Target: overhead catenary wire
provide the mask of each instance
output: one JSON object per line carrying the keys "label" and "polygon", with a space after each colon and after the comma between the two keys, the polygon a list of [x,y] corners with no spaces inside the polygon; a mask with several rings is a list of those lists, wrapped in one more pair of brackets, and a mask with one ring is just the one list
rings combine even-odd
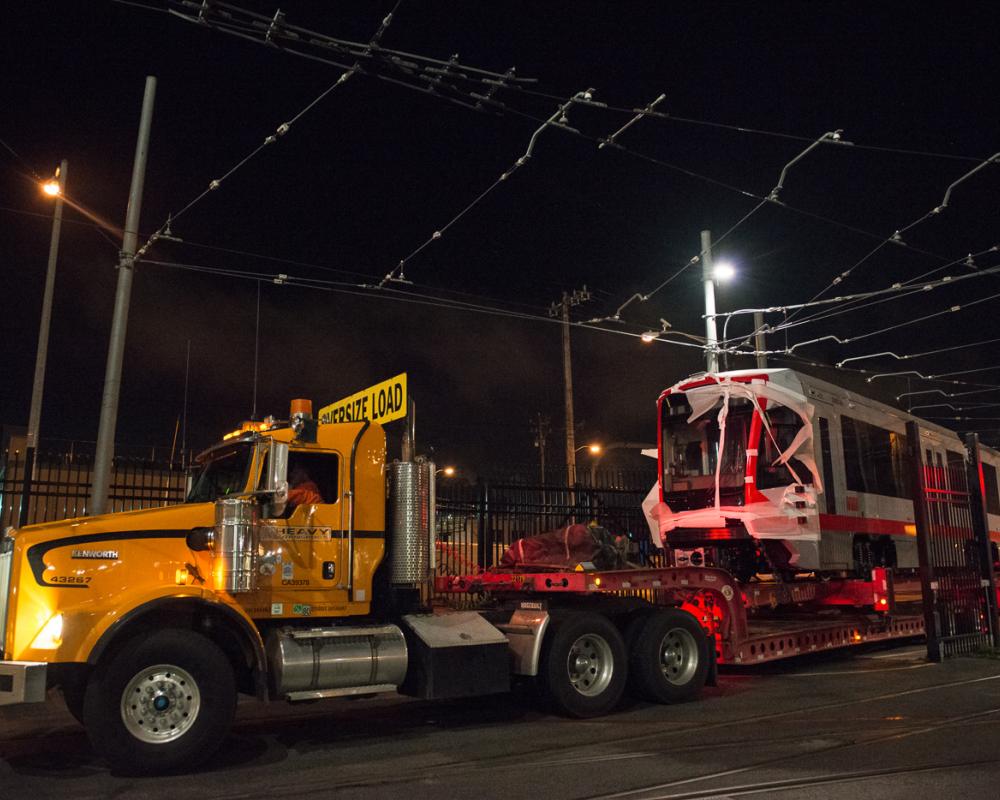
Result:
{"label": "overhead catenary wire", "polygon": [[[765,205],[779,202],[778,197],[783,188],[785,179],[792,167],[821,145],[828,142],[843,144],[851,144],[841,139],[842,130],[825,133],[785,164],[779,175],[778,181],[767,196],[755,196],[759,201],[755,206],[713,242],[712,246],[716,247],[745,223]],[[634,294],[624,301],[612,315],[587,321],[591,324],[606,322],[619,322],[623,310],[634,301],[646,302],[658,293],[693,265],[699,263],[707,253],[707,249],[703,249],[649,292]],[[624,126],[610,136],[600,140],[599,147],[609,146],[622,149],[617,140],[618,135],[625,130],[640,117],[635,117],[628,125]],[[665,96],[661,94],[650,106],[660,102]]]}
{"label": "overhead catenary wire", "polygon": [[[256,26],[257,30],[255,32],[260,33],[266,26],[266,34],[263,40],[272,45],[275,38],[279,38],[290,31],[293,38],[301,38],[302,34],[314,35],[314,32],[288,25],[284,20],[284,16],[280,12],[272,18],[265,17],[261,15],[255,15],[250,12],[246,12],[234,6],[230,6],[226,4],[217,4],[226,9],[230,19],[232,18],[232,12],[245,13],[253,23],[250,27]],[[433,80],[440,82],[441,75],[447,75],[454,78],[460,72],[459,77],[466,79],[470,76],[466,73],[477,71],[473,69],[463,67],[457,70],[453,68],[457,65],[454,56],[450,62],[437,61],[439,76]],[[665,118],[674,118],[667,114],[661,114],[655,111],[650,105],[645,109],[618,109],[614,107],[609,107],[615,110],[622,111],[626,110],[636,115],[629,124],[633,124],[635,121],[643,116],[661,116]],[[361,47],[360,43],[356,43],[346,42],[342,40],[335,40],[330,37],[325,37],[324,41],[335,50],[339,49],[345,52],[350,52],[350,47]],[[390,53],[395,61],[392,62],[394,67],[412,68],[413,64],[400,62],[398,59],[403,58],[419,58],[413,54],[396,51],[384,51]],[[981,164],[957,181],[950,187],[940,208],[947,205],[949,195],[954,186],[984,167],[989,160]],[[199,8],[199,15],[197,21],[203,23],[207,22],[204,15],[204,7],[192,2],[186,2],[179,5],[190,8]],[[579,102],[597,107],[608,108],[606,104],[594,102],[591,98],[580,98]],[[500,86],[507,88],[519,88],[512,84],[508,84],[501,80],[495,80],[490,93]],[[814,141],[805,151],[788,165],[786,165],[786,171],[797,160],[802,157],[820,143]],[[777,193],[782,187],[784,174],[783,170],[783,175],[779,182],[778,186],[773,190],[769,198],[773,200],[777,198]],[[839,132],[834,132],[830,134],[825,134],[821,139],[825,138],[832,141],[839,141]],[[460,216],[481,200],[481,196],[459,214]],[[418,252],[435,240],[433,237],[418,248]],[[505,78],[510,78],[511,74],[509,70],[503,77],[497,73],[493,73],[494,77]],[[370,45],[364,50],[364,56],[372,55],[372,49]],[[637,294],[628,299],[625,304],[643,296],[642,294]],[[493,103],[497,102],[490,97],[481,98],[484,102]],[[604,142],[600,146],[604,146],[617,143]],[[489,193],[494,187],[489,188],[486,193]],[[798,212],[801,210],[795,209],[790,209]],[[485,70],[478,73],[485,74]],[[758,209],[755,208],[751,215]],[[615,315],[620,316],[620,311]],[[785,138],[795,138],[786,136]],[[477,103],[478,106],[483,103]],[[689,264],[683,268],[686,269]],[[822,219],[827,218],[818,217]],[[435,233],[442,233],[438,231]]]}
{"label": "overhead catenary wire", "polygon": [[[610,112],[639,115],[670,122],[728,130],[735,132],[803,142],[813,142],[813,137],[800,134],[794,134],[714,121],[679,116],[668,112],[656,111],[652,108],[626,107],[603,104],[591,104],[597,107]],[[909,148],[859,144],[855,143],[855,149],[898,154],[963,161],[978,162],[982,161],[982,157],[920,150]],[[557,101],[565,98],[563,96],[524,87],[516,87],[518,92]]]}
{"label": "overhead catenary wire", "polygon": [[876,379],[890,377],[914,376],[926,380],[933,380],[952,377],[959,375],[965,375],[996,370],[1000,369],[1000,365],[991,365],[989,366],[950,372],[925,375],[917,371],[904,371],[888,373],[876,373],[867,378],[868,383],[874,382]]}
{"label": "overhead catenary wire", "polygon": [[274,144],[291,130],[292,125],[333,91],[344,84],[354,72],[349,69],[340,75],[338,79],[311,101],[288,121],[282,123],[255,148],[221,176],[210,181],[207,187],[177,212],[169,215],[167,219],[136,252],[135,259],[139,260],[143,258],[148,250],[159,238],[172,236],[171,224],[187,212],[208,195],[216,190],[229,178],[253,159],[268,146]]}
{"label": "overhead catenary wire", "polygon": [[868,360],[885,356],[891,357],[897,360],[903,360],[916,359],[932,355],[937,355],[942,353],[1000,342],[1000,337],[995,338],[940,348],[919,353],[899,355],[893,352],[885,351],[859,356],[850,357],[837,362],[836,366],[841,367],[848,363],[861,360]]}
{"label": "overhead catenary wire", "polygon": [[407,283],[404,272],[406,264],[434,242],[440,240],[447,231],[491,193],[494,189],[504,182],[529,161],[533,154],[535,145],[540,135],[549,127],[567,127],[566,115],[575,98],[589,96],[592,91],[588,89],[576,95],[562,105],[534,131],[524,153],[519,157],[486,189],[441,227],[433,232],[430,237],[399,261],[397,265],[384,276],[377,288],[383,288],[390,282]]}
{"label": "overhead catenary wire", "polygon": [[[324,291],[368,298],[393,300],[399,302],[514,319],[563,325],[563,320],[545,316],[483,305],[467,303],[387,288],[381,289],[369,284],[356,284],[305,278],[282,273],[274,274],[260,273],[151,259],[146,259],[144,264],[220,277],[269,282],[275,285]],[[641,338],[642,332],[617,329],[590,328],[581,322],[570,321],[569,325],[600,332],[637,338]],[[661,343],[674,345],[703,351],[703,344],[660,338]]]}
{"label": "overhead catenary wire", "polygon": [[[993,245],[975,253],[968,253],[924,272],[914,277],[894,284],[901,291],[909,290],[920,291],[925,287],[916,287],[916,284],[930,276],[956,265],[961,264],[980,273],[975,260],[987,254],[1000,251],[1000,246]],[[835,299],[831,302],[843,302],[843,306],[833,312],[820,311],[806,316],[794,322],[782,322],[775,330],[783,329],[802,325],[855,311],[870,305],[861,303],[853,296],[847,296],[840,299]],[[811,307],[825,304],[827,301],[818,301],[814,303],[800,304],[799,308]],[[970,276],[967,274],[960,278],[954,276],[946,278],[946,282],[954,282]],[[982,274],[992,275],[996,273],[991,269],[982,270]]]}
{"label": "overhead catenary wire", "polygon": [[[932,217],[937,216],[949,206],[952,192],[958,186],[976,174],[990,164],[1000,162],[1000,153],[996,153],[983,161],[951,183],[946,189],[943,199],[939,204],[910,223],[895,231],[867,253],[858,261],[836,276],[830,283],[814,296],[811,300],[816,300],[848,277],[858,268],[885,246],[890,243],[902,246],[908,247],[903,235]],[[795,312],[792,317],[799,313]]]}
{"label": "overhead catenary wire", "polygon": [[865,339],[942,316],[947,314],[954,313],[1000,298],[1000,292],[962,304],[957,304],[936,312],[888,326],[875,331],[845,338],[841,338],[835,335],[829,335],[791,345],[787,352],[793,352],[797,348],[825,341],[832,341],[841,345],[847,344]]}
{"label": "overhead catenary wire", "polygon": [[[914,294],[927,292],[943,286],[949,286],[973,279],[1000,274],[1000,265],[954,276],[946,276],[916,287],[912,282],[897,282],[887,287],[875,290],[802,303],[754,308],[743,308],[728,312],[720,312],[713,315],[716,319],[725,318],[727,322],[733,317],[747,315],[751,313],[769,313],[797,311],[807,308],[829,307],[882,297],[886,299],[900,299]],[[773,326],[768,326],[768,332],[773,333],[858,310],[872,304],[853,305],[849,308],[836,308],[790,323],[783,322]],[[951,262],[949,266],[963,262],[968,257],[962,257]],[[733,341],[746,341],[749,337],[741,337]],[[992,252],[997,248],[993,247],[983,253]],[[725,337],[720,345],[726,342]]]}

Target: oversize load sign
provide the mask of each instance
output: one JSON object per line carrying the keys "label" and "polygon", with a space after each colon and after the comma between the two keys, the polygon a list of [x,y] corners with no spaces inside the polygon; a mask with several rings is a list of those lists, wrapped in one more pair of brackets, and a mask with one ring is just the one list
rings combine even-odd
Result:
{"label": "oversize load sign", "polygon": [[383,424],[406,416],[407,408],[407,374],[403,373],[320,409],[319,414],[319,424],[355,422],[366,420]]}

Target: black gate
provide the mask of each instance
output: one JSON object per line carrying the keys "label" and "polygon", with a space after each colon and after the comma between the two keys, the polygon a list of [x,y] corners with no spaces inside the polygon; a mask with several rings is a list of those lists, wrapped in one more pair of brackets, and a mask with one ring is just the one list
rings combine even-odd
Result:
{"label": "black gate", "polygon": [[907,426],[907,443],[912,471],[915,518],[929,659],[936,661],[955,655],[974,653],[996,644],[997,616],[993,564],[980,477],[981,469],[977,440],[974,435],[967,439],[968,460],[952,460],[947,463],[925,463],[917,424],[911,421]]}

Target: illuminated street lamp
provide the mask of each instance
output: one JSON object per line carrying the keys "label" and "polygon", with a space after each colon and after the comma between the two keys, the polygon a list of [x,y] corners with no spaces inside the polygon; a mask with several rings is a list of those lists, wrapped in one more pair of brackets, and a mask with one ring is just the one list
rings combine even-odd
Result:
{"label": "illuminated street lamp", "polygon": [[33,387],[29,412],[25,454],[25,468],[18,522],[19,527],[27,524],[42,404],[52,306],[63,210],[63,199],[68,163],[63,159],[53,178],[42,184],[42,191],[48,196],[55,198],[48,261],[39,329]]}
{"label": "illuminated street lamp", "polygon": [[711,232],[706,230],[701,232],[701,256],[703,268],[702,278],[704,286],[705,304],[706,339],[706,361],[707,371],[711,373],[718,372],[718,355],[715,351],[718,341],[716,322],[715,283],[730,280],[735,276],[735,269],[728,262],[721,262],[717,265],[713,264],[712,251]]}
{"label": "illuminated street lamp", "polygon": [[453,477],[456,473],[456,468],[452,466],[447,466],[443,468],[436,470],[435,474],[442,474],[446,477]]}
{"label": "illuminated street lamp", "polygon": [[596,455],[602,453],[602,446],[598,443],[593,443],[588,445],[584,445],[575,449],[575,453],[585,449],[589,450],[589,452]]}
{"label": "illuminated street lamp", "polygon": [[591,487],[596,487],[596,473],[597,467],[604,455],[608,452],[619,449],[628,449],[640,451],[651,448],[655,448],[656,444],[625,442],[614,442],[605,447],[598,446],[598,451],[593,451],[596,455],[591,464]]}

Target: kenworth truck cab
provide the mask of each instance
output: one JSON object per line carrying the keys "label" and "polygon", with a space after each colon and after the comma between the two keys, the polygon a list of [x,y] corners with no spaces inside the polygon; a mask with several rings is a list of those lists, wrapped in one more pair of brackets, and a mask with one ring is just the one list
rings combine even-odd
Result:
{"label": "kenworth truck cab", "polygon": [[[175,506],[73,519],[8,530],[0,540],[0,705],[44,700],[47,686],[61,686],[68,708],[86,728],[95,748],[118,767],[153,771],[197,764],[221,743],[232,721],[237,693],[294,700],[394,690],[403,685],[412,651],[397,620],[420,607],[419,585],[428,579],[434,470],[432,462],[386,463],[386,439],[381,425],[364,422],[318,425],[309,407],[299,404],[289,423],[238,433],[203,453],[186,502]],[[462,615],[453,631],[443,630],[438,638],[445,645],[462,633],[462,643],[482,645],[484,670],[464,691],[504,691],[509,683],[505,637],[477,615]],[[387,556],[387,476],[391,479],[398,557],[390,563]],[[293,506],[287,480],[307,474],[309,501]],[[413,694],[431,697],[429,668],[405,687]],[[417,618],[415,627],[433,625]],[[438,696],[446,690],[439,676]]]}
{"label": "kenworth truck cab", "polygon": [[[435,469],[432,461],[416,458],[386,463],[386,437],[380,424],[365,421],[318,424],[307,401],[293,401],[291,420],[236,432],[203,453],[186,502],[175,506],[66,520],[5,531],[0,546],[0,705],[44,701],[48,687],[60,686],[69,710],[84,726],[93,745],[120,772],[151,772],[192,768],[219,749],[232,723],[239,693],[267,700],[298,701],[395,691],[428,700],[508,692],[512,675],[537,680],[557,710],[572,716],[597,716],[615,708],[629,679],[646,695],[661,702],[689,699],[700,691],[709,669],[711,651],[701,620],[679,608],[664,608],[632,595],[612,596],[584,572],[506,575],[507,598],[479,611],[430,610],[427,604],[435,562]],[[489,573],[449,578],[443,591],[482,592]],[[662,594],[661,605],[681,606],[689,590]]]}

